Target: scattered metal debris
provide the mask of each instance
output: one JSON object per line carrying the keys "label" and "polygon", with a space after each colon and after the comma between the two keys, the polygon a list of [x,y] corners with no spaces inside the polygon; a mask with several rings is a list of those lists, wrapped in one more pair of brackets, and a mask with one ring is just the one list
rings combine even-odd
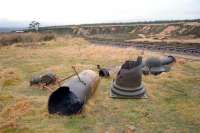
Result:
{"label": "scattered metal debris", "polygon": [[142,69],[143,65],[142,61],[142,57],[138,57],[137,61],[126,61],[122,66],[119,72],[118,72],[116,80],[113,80],[113,82],[110,89],[110,96],[114,98],[144,98],[145,94],[145,90],[143,85],[142,82]]}
{"label": "scattered metal debris", "polygon": [[30,86],[39,84],[43,84],[48,85],[56,83],[57,78],[55,74],[50,72],[42,75],[41,75],[33,77],[30,82]]}
{"label": "scattered metal debris", "polygon": [[30,81],[30,86],[37,85],[41,83],[41,77],[40,76],[38,77],[34,76],[36,77],[32,77],[32,79]]}
{"label": "scattered metal debris", "polygon": [[55,74],[53,73],[48,73],[42,76],[41,77],[41,83],[44,83],[46,85],[55,84],[57,80],[57,78]]}
{"label": "scattered metal debris", "polygon": [[102,77],[107,77],[105,78],[110,77],[110,74],[108,70],[109,69],[103,68],[102,69],[100,65],[97,65],[97,69],[99,70],[99,76]]}
{"label": "scattered metal debris", "polygon": [[50,72],[42,75],[41,75],[33,77],[30,81],[30,86],[37,85],[39,85],[43,88],[45,88],[52,92],[53,90],[49,87],[48,86],[48,85],[57,83],[57,78],[55,74]]}
{"label": "scattered metal debris", "polygon": [[[93,95],[98,85],[99,81],[99,77],[94,71],[90,70],[86,70],[73,77],[69,80],[64,82],[65,83],[54,92],[50,95],[48,102],[48,110],[50,114],[69,115],[80,113],[84,104],[85,104],[90,96]],[[85,84],[85,85],[81,82],[83,81]]]}
{"label": "scattered metal debris", "polygon": [[41,86],[39,87],[44,88],[50,91],[51,92],[53,92],[53,89],[50,87],[48,86],[51,85],[58,84],[56,85],[60,86],[60,83],[67,79],[71,78],[71,77],[76,75],[77,74],[73,74],[66,77],[62,79],[59,79],[56,75],[56,74],[50,72],[48,73],[37,76],[32,77],[32,79],[30,81],[30,86]]}

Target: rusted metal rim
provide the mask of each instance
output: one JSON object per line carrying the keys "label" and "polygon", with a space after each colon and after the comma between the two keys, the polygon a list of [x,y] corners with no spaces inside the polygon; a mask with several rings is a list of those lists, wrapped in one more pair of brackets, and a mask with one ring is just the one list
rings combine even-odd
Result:
{"label": "rusted metal rim", "polygon": [[143,84],[142,84],[139,86],[133,89],[134,88],[124,87],[117,85],[115,79],[112,84],[113,86],[119,90],[124,91],[130,92],[137,91],[141,89],[142,86],[143,88]]}
{"label": "rusted metal rim", "polygon": [[115,84],[115,82],[114,80],[110,88],[110,96],[113,97],[117,98],[117,97],[121,98],[119,97],[130,98],[139,98],[144,96],[145,94],[145,89],[142,83],[139,87],[135,88],[127,88],[119,86]]}
{"label": "rusted metal rim", "polygon": [[169,71],[170,68],[166,66],[162,66],[158,67],[154,67],[150,68],[150,72],[154,73],[155,72],[165,72]]}

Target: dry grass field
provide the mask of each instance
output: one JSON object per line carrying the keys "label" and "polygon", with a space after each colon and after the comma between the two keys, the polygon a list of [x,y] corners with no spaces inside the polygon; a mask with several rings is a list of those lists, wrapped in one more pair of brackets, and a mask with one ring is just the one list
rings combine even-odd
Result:
{"label": "dry grass field", "polygon": [[[0,132],[5,133],[53,133],[57,132],[74,133],[128,133],[134,132],[129,130],[130,127],[134,127],[136,133],[196,133],[200,132],[200,80],[200,61],[190,60],[177,57],[177,61],[172,67],[171,71],[158,76],[143,76],[143,81],[147,91],[148,99],[113,99],[109,98],[109,87],[115,72],[110,79],[102,79],[98,88],[94,96],[89,100],[84,109],[83,114],[72,116],[60,116],[48,114],[47,105],[48,98],[50,94],[48,91],[35,88],[29,86],[29,81],[32,76],[48,71],[55,72],[59,77],[63,77],[73,73],[71,66],[75,65],[79,71],[86,69],[96,70],[96,65],[100,64],[105,67],[113,68],[122,64],[125,60],[134,59],[142,52],[129,47],[125,49],[107,46],[101,46],[93,45],[81,38],[59,37],[57,39],[44,42],[37,42],[31,43],[25,47],[23,43],[18,43],[11,46],[0,47]],[[145,51],[144,58],[152,56],[162,56],[164,53],[154,53]],[[51,86],[56,90],[57,86]]]}
{"label": "dry grass field", "polygon": [[55,34],[51,33],[44,33],[46,34],[39,33],[35,33],[32,32],[28,33],[8,33],[10,34],[6,33],[0,33],[0,46],[6,46],[11,45],[17,43],[23,43],[21,44],[26,45],[32,43],[44,41],[49,41],[55,39]]}

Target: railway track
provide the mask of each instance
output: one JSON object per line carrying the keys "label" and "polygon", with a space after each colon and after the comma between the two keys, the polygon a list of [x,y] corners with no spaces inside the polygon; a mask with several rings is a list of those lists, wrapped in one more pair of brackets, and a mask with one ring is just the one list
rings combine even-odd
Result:
{"label": "railway track", "polygon": [[149,50],[154,51],[159,51],[172,53],[188,55],[192,56],[196,56],[200,57],[200,44],[199,46],[195,45],[196,46],[187,44],[189,45],[183,44],[185,45],[177,44],[148,44],[146,43],[144,44],[132,42],[121,42],[104,40],[88,39],[87,40],[98,45],[110,45],[112,46],[126,48],[131,47],[139,49]]}

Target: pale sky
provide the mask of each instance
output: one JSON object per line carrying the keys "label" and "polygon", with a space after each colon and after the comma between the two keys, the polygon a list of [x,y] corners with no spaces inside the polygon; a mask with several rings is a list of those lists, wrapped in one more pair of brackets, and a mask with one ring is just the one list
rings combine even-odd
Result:
{"label": "pale sky", "polygon": [[200,0],[0,0],[0,20],[19,21],[30,21],[35,20],[41,22],[52,24],[71,24],[90,23],[113,22],[147,21],[150,20],[161,20],[184,19],[193,19],[200,18]]}

